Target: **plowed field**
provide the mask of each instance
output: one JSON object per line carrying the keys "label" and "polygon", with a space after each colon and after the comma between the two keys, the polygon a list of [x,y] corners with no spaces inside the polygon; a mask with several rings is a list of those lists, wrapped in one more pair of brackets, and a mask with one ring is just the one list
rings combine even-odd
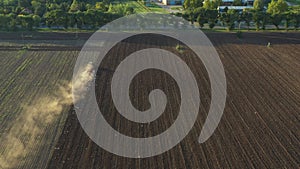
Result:
{"label": "plowed field", "polygon": [[[110,87],[111,79],[114,71],[122,59],[132,52],[149,47],[166,49],[173,52],[186,62],[197,79],[201,100],[198,117],[193,128],[184,140],[172,149],[158,156],[142,159],[134,159],[117,156],[106,151],[94,143],[85,133],[80,125],[71,102],[61,102],[68,98],[56,89],[68,90],[65,84],[70,82],[77,55],[82,43],[90,35],[80,34],[81,41],[75,40],[64,34],[65,38],[69,39],[68,44],[54,43],[43,45],[37,43],[43,39],[50,41],[55,40],[55,32],[48,38],[40,35],[37,39],[29,39],[28,42],[35,42],[34,48],[24,51],[19,49],[15,38],[11,35],[1,39],[0,56],[0,141],[0,168],[28,168],[71,169],[78,168],[82,169],[95,168],[138,168],[142,169],[167,168],[300,168],[300,33],[273,33],[243,33],[243,37],[239,39],[234,33],[207,33],[208,38],[212,41],[224,66],[227,82],[227,100],[223,116],[216,131],[205,143],[199,144],[197,140],[207,115],[211,98],[209,78],[205,68],[199,59],[187,48],[182,52],[176,50],[177,41],[157,35],[141,35],[118,43],[115,50],[111,51],[97,70],[96,81],[96,94],[99,106],[106,120],[116,130],[131,137],[147,137],[157,135],[171,126],[177,116],[180,102],[180,94],[177,84],[168,74],[155,70],[148,70],[140,73],[134,78],[130,87],[130,97],[134,106],[141,111],[149,108],[148,95],[151,90],[159,88],[166,93],[168,101],[165,111],[158,119],[148,124],[138,124],[126,119],[118,113],[111,98]],[[72,40],[77,44],[74,48],[71,44]],[[9,50],[5,50],[8,44],[12,44]],[[52,100],[58,100],[54,105]],[[271,45],[267,47],[269,41]]]}

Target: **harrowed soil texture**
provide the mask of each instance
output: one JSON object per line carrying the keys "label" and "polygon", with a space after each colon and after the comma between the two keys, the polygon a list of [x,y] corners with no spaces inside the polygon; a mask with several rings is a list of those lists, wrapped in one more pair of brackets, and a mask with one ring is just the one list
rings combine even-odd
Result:
{"label": "harrowed soil texture", "polygon": [[[199,144],[198,139],[209,109],[211,98],[209,77],[203,64],[190,49],[182,44],[183,51],[176,50],[176,45],[181,43],[177,40],[159,35],[146,34],[135,36],[118,43],[115,47],[118,50],[111,50],[106,56],[97,71],[96,82],[96,94],[99,107],[108,123],[116,130],[126,135],[134,137],[147,137],[154,136],[168,129],[176,119],[180,105],[180,95],[178,86],[172,77],[166,73],[156,70],[143,71],[134,78],[130,87],[130,97],[133,105],[140,110],[146,110],[151,107],[148,98],[149,92],[154,89],[162,89],[167,96],[168,102],[164,113],[156,120],[148,124],[135,123],[126,119],[117,112],[111,97],[110,89],[111,79],[116,68],[121,61],[132,52],[147,48],[160,48],[172,52],[186,62],[197,79],[201,100],[198,117],[194,126],[187,136],[176,146],[163,154],[143,159],[136,159],[121,157],[106,151],[94,143],[85,133],[79,123],[73,107],[71,107],[62,132],[52,156],[48,163],[48,168],[64,169],[113,168],[136,168],[143,169],[166,168],[289,168],[300,168],[300,162],[300,33],[243,33],[242,38],[238,38],[235,33],[206,33],[214,45],[224,66],[227,82],[227,100],[223,116],[216,131],[205,143]],[[269,41],[271,47],[266,47]]]}

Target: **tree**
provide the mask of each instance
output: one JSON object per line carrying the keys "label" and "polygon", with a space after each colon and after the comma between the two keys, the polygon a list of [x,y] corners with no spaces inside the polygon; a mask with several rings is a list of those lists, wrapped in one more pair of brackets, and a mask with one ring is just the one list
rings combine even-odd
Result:
{"label": "tree", "polygon": [[193,10],[199,7],[202,7],[203,3],[203,0],[185,0],[183,5],[184,9],[188,9]]}
{"label": "tree", "polygon": [[262,22],[264,13],[262,11],[254,10],[252,11],[253,17],[253,21],[255,22],[256,30],[258,31],[259,30],[261,25],[261,20]]}
{"label": "tree", "polygon": [[17,15],[21,13],[22,9],[21,7],[17,6],[14,10],[13,12]]}
{"label": "tree", "polygon": [[67,12],[59,9],[57,10],[53,10],[48,12],[44,15],[45,21],[46,19],[46,24],[48,27],[55,26],[63,26],[64,28],[68,28],[68,23],[69,19],[68,21],[68,16]]}
{"label": "tree", "polygon": [[97,26],[95,21],[96,17],[96,11],[91,9],[91,10],[86,11],[84,14],[84,24],[87,25],[91,26],[92,30],[93,29]]}
{"label": "tree", "polygon": [[223,4],[222,0],[215,0],[213,1],[215,5],[215,9],[216,9],[220,6],[222,6],[222,2]]}
{"label": "tree", "polygon": [[95,12],[95,16],[94,14],[95,18],[95,21],[94,19],[95,25],[96,26],[102,26],[108,22],[110,21],[106,21],[105,18],[106,14],[103,12],[99,10],[98,10],[96,11]]}
{"label": "tree", "polygon": [[134,12],[134,8],[133,8],[127,4],[123,5],[125,4],[120,4],[114,5],[110,4],[108,11],[108,12],[117,14],[122,15],[126,15],[133,14]]}
{"label": "tree", "polygon": [[68,17],[69,25],[70,27],[74,28],[76,24],[76,13],[68,13]]}
{"label": "tree", "polygon": [[8,15],[0,14],[0,29],[8,30],[9,26],[10,17]]}
{"label": "tree", "polygon": [[38,16],[42,17],[46,10],[46,6],[45,3],[44,3],[40,0],[33,0],[32,2],[31,0],[32,10],[35,15],[40,15]]}
{"label": "tree", "polygon": [[275,14],[271,15],[271,18],[272,22],[276,28],[278,30],[279,30],[279,26],[281,22],[283,19],[283,15],[281,14]]}
{"label": "tree", "polygon": [[31,31],[33,28],[34,22],[32,16],[33,15],[18,15],[17,19],[18,19],[19,22],[23,29],[25,29]]}
{"label": "tree", "polygon": [[130,6],[127,4],[126,3],[125,11],[126,15],[134,14],[135,12],[134,8]]}
{"label": "tree", "polygon": [[268,13],[262,12],[262,20],[261,21],[262,29],[265,30],[266,23],[267,25],[270,20],[270,15]]}
{"label": "tree", "polygon": [[285,28],[287,32],[290,25],[290,23],[293,18],[293,12],[289,10],[290,11],[288,11],[284,14],[285,24]]}
{"label": "tree", "polygon": [[217,21],[218,14],[218,10],[213,10],[215,9],[211,10],[206,10],[206,13],[208,17],[208,22],[210,30],[211,29],[215,26],[215,24]]}
{"label": "tree", "polygon": [[198,7],[196,11],[195,9],[195,13],[198,17],[197,18],[197,22],[198,22],[200,27],[203,28],[204,24],[207,22],[206,13],[206,9],[205,9],[202,7],[199,8]]}
{"label": "tree", "polygon": [[226,24],[227,28],[227,30],[231,30],[234,29],[234,23],[238,18],[238,12],[236,10],[230,9],[228,10],[227,11],[227,12],[222,13],[221,18],[222,22],[224,22]]}
{"label": "tree", "polygon": [[69,11],[70,7],[70,5],[66,2],[64,2],[59,5],[59,9],[63,10],[64,11]]}
{"label": "tree", "polygon": [[191,24],[194,24],[195,16],[193,10],[189,11],[189,19],[191,22]]}
{"label": "tree", "polygon": [[18,0],[18,6],[24,8],[31,8],[31,5],[30,0]]}
{"label": "tree", "polygon": [[206,18],[202,15],[198,15],[197,20],[197,21],[199,24],[200,28],[203,28],[205,23],[206,23]]}
{"label": "tree", "polygon": [[16,31],[17,27],[16,15],[13,13],[11,13],[7,16],[9,16],[10,20],[8,24],[9,27],[8,27],[10,31]]}
{"label": "tree", "polygon": [[95,9],[103,11],[107,11],[108,9],[106,5],[102,2],[96,2],[95,7]]}
{"label": "tree", "polygon": [[79,29],[83,29],[82,28],[84,24],[84,13],[80,11],[79,11],[75,13],[75,23]]}
{"label": "tree", "polygon": [[287,3],[283,0],[272,0],[271,3],[270,2],[268,6],[267,13],[269,13],[270,15],[281,14],[282,14],[287,11],[288,7]]}
{"label": "tree", "polygon": [[247,26],[249,31],[250,23],[252,21],[253,15],[250,11],[244,10],[241,15],[242,15],[242,20],[245,21],[245,22]]}
{"label": "tree", "polygon": [[80,7],[78,2],[76,1],[78,0],[73,0],[72,4],[71,4],[69,12],[76,12],[80,10]]}
{"label": "tree", "polygon": [[192,25],[193,24],[196,18],[197,17],[199,17],[195,14],[195,10],[198,8],[202,7],[203,5],[203,0],[185,0],[183,6],[185,10],[185,15],[184,13],[183,17],[191,21]]}
{"label": "tree", "polygon": [[294,6],[290,11],[290,16],[291,18],[290,23],[293,24],[295,29],[299,28],[300,22],[300,6],[296,7],[298,6]]}
{"label": "tree", "polygon": [[254,0],[254,2],[253,6],[254,10],[262,11],[264,7],[264,0]]}
{"label": "tree", "polygon": [[214,3],[213,1],[209,0],[204,0],[203,7],[203,8],[208,9],[214,9],[215,8]]}
{"label": "tree", "polygon": [[32,16],[33,22],[33,26],[38,27],[40,26],[41,18],[39,15],[34,15]]}
{"label": "tree", "polygon": [[278,29],[279,29],[279,25],[283,19],[283,14],[287,11],[288,7],[286,2],[282,0],[277,0],[279,1],[272,0],[271,3],[270,2],[267,10],[267,13],[270,14],[272,22],[276,27]]}

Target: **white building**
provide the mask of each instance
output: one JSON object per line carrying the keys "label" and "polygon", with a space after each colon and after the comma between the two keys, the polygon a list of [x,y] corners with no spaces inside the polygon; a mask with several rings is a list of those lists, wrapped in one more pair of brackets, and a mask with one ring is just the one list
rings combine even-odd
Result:
{"label": "white building", "polygon": [[220,13],[225,12],[226,7],[228,10],[231,9],[241,12],[245,9],[250,9],[254,7],[252,6],[220,6],[219,5],[218,10]]}
{"label": "white building", "polygon": [[161,0],[162,3],[166,5],[183,5],[184,1],[185,0]]}

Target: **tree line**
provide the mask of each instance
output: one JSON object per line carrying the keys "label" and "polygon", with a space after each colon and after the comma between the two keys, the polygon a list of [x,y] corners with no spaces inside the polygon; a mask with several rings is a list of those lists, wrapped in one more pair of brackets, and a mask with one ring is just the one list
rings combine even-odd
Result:
{"label": "tree line", "polygon": [[[129,3],[120,3],[113,0],[46,0],[0,0],[0,30],[15,31],[19,29],[26,30],[31,30],[42,27],[57,28],[63,28],[94,29],[120,17],[135,13],[135,9],[127,4]],[[284,24],[286,29],[290,27],[298,28],[300,24],[300,6],[295,6],[289,7],[284,0],[255,0],[254,3],[253,8],[245,9],[241,12],[230,9],[225,9],[225,11],[221,13],[216,8],[222,4],[222,0],[185,0],[183,5],[184,9],[184,13],[176,13],[175,15],[183,17],[193,23],[197,21],[202,28],[206,23],[212,30],[218,22],[224,24],[228,30],[234,29],[238,25],[243,22],[250,28],[251,23],[254,23],[257,30],[265,28],[267,24],[273,24],[279,30],[279,25]],[[241,5],[241,0],[234,0],[233,5]]]}
{"label": "tree line", "polygon": [[[210,29],[212,29],[219,22],[226,26],[227,29],[230,30],[234,29],[236,25],[240,25],[241,22],[243,22],[250,28],[251,23],[255,23],[256,30],[265,29],[267,24],[273,24],[279,30],[279,25],[284,24],[285,28],[287,29],[292,26],[296,29],[299,28],[300,22],[300,6],[288,6],[284,0],[273,0],[269,2],[262,0],[255,0],[252,8],[247,8],[242,11],[239,11],[232,9],[225,8],[224,12],[219,12],[216,7],[221,6],[223,0],[204,0],[204,4],[202,0],[185,0],[184,5],[184,13],[176,13],[175,15],[181,16],[192,22],[198,22],[201,29],[207,23]],[[240,5],[241,1],[239,0],[235,0],[232,5]]]}
{"label": "tree line", "polygon": [[8,31],[15,31],[19,29],[26,30],[32,30],[35,28],[43,27],[56,28],[76,28],[93,29],[101,26],[111,21],[120,17],[134,13],[134,8],[125,3],[121,3],[115,4],[113,0],[104,0],[102,1],[90,0],[21,0],[0,0],[0,29]]}

